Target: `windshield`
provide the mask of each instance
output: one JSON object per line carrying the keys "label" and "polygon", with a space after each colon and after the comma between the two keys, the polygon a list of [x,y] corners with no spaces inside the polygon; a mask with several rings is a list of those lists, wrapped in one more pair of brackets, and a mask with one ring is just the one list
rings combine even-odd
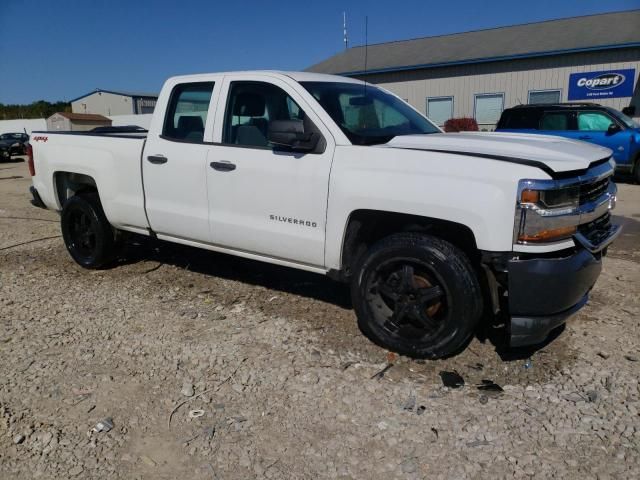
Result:
{"label": "windshield", "polygon": [[626,115],[617,110],[613,109],[609,109],[610,113],[611,113],[618,119],[625,124],[626,127],[629,128],[635,129],[640,128],[640,124]]}
{"label": "windshield", "polygon": [[396,136],[416,134],[441,133],[438,128],[400,99],[376,87],[369,85],[350,83],[316,82],[301,82],[302,86],[314,97],[342,130],[353,144],[362,145],[369,145],[386,143]]}

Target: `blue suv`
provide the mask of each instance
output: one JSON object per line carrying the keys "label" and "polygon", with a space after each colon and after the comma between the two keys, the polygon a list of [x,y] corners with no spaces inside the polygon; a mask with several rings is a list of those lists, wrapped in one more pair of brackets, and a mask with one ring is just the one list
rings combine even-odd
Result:
{"label": "blue suv", "polygon": [[640,182],[640,124],[615,109],[591,103],[567,103],[563,104],[540,104],[522,105],[504,110],[496,128],[500,132],[509,132],[530,133],[561,136],[567,138],[585,141],[609,148],[613,151],[613,156],[617,164],[618,171],[632,173],[637,181]]}

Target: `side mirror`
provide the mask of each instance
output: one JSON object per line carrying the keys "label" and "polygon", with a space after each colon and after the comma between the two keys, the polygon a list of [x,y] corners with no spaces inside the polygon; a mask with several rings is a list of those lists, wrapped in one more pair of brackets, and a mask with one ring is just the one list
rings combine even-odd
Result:
{"label": "side mirror", "polygon": [[621,131],[621,127],[619,125],[615,124],[611,124],[608,129],[607,132],[608,135],[612,135],[620,131]]}
{"label": "side mirror", "polygon": [[636,110],[636,106],[635,105],[632,105],[625,107],[622,109],[622,113],[630,117],[633,117],[635,114]]}
{"label": "side mirror", "polygon": [[319,140],[319,134],[312,132],[304,133],[304,124],[302,120],[275,120],[269,122],[268,131],[268,141],[275,146],[295,151],[301,151],[305,152],[312,151],[316,148]]}

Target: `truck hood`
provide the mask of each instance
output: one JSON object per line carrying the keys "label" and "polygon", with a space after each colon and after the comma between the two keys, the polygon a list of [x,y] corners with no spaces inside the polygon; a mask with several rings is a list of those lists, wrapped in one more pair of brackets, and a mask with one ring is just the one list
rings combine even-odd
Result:
{"label": "truck hood", "polygon": [[570,171],[587,169],[592,162],[609,158],[613,152],[606,148],[584,142],[546,135],[484,132],[467,132],[465,133],[450,133],[400,136],[395,137],[383,146],[390,148],[421,150],[481,157],[538,167],[550,174]]}

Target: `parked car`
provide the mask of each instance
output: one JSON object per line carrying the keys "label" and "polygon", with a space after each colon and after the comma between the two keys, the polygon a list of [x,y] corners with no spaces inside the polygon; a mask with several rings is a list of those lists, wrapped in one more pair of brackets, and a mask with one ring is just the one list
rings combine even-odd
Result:
{"label": "parked car", "polygon": [[603,254],[620,231],[609,216],[616,199],[611,150],[581,142],[526,135],[482,133],[445,133],[398,97],[378,87],[350,78],[301,72],[234,72],[169,78],[162,89],[148,133],[121,135],[87,132],[33,132],[30,164],[33,204],[61,212],[61,230],[69,255],[84,268],[102,268],[112,260],[124,231],[327,275],[350,284],[353,303],[361,330],[376,343],[410,356],[435,358],[450,355],[464,347],[483,317],[506,324],[511,345],[536,344],[583,306],[600,273]]}
{"label": "parked car", "polygon": [[25,133],[5,133],[0,135],[0,158],[7,160],[12,156],[17,155],[25,155],[28,141],[29,141],[29,136]]}
{"label": "parked car", "polygon": [[498,132],[513,132],[532,133],[561,136],[567,138],[585,141],[612,149],[617,170],[633,174],[640,183],[640,124],[622,113],[612,108],[592,103],[566,103],[564,104],[544,104],[522,105],[504,110],[496,128]]}

